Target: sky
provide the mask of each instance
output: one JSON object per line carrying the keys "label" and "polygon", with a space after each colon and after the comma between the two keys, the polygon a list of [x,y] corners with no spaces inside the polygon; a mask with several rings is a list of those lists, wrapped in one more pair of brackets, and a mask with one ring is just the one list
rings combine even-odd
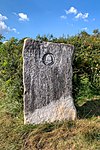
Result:
{"label": "sky", "polygon": [[68,35],[73,35],[77,34],[82,31],[87,31],[90,35],[94,29],[99,29],[100,31],[100,0],[0,0],[0,34],[7,38],[5,39],[10,39],[11,37],[15,37],[19,39],[26,37],[35,38],[38,34],[43,35],[53,34],[55,38],[56,37],[59,37],[63,35],[67,36]]}

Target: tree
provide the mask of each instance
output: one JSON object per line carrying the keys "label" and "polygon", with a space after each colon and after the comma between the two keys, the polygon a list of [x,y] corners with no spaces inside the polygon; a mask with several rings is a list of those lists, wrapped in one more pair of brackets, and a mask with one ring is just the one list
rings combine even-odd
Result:
{"label": "tree", "polygon": [[100,37],[100,34],[99,29],[97,29],[93,30],[94,37],[95,36]]}

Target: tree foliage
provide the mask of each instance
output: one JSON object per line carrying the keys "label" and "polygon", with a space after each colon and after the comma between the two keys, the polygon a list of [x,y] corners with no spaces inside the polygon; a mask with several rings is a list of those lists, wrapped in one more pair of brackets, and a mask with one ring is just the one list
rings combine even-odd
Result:
{"label": "tree foliage", "polygon": [[[95,95],[99,95],[100,89],[100,33],[98,29],[97,29],[93,31],[93,35],[89,35],[87,32],[83,31],[77,35],[69,37],[70,36],[66,37],[63,35],[62,37],[56,38],[52,36],[54,35],[47,35],[42,36],[38,35],[35,40],[47,41],[63,43],[70,44],[74,45],[75,49],[73,64],[73,94],[74,98],[78,100],[79,99],[89,98]],[[22,106],[23,84],[22,81],[22,51],[23,43],[25,38],[19,40],[13,37],[9,40],[4,43],[2,43],[2,39],[3,37],[4,36],[0,35],[0,78],[1,90],[4,90],[6,94],[10,100],[10,102],[14,104],[18,104],[14,109],[16,112],[16,109],[20,111],[20,109]]]}
{"label": "tree foliage", "polygon": [[12,38],[4,43],[3,42],[0,46],[0,82],[2,89],[6,96],[5,103],[7,100],[7,105],[5,106],[9,108],[7,109],[10,109],[16,112],[20,111],[22,107],[22,93],[23,89],[22,80],[22,48],[23,42],[22,42],[17,39],[15,39],[14,37]]}

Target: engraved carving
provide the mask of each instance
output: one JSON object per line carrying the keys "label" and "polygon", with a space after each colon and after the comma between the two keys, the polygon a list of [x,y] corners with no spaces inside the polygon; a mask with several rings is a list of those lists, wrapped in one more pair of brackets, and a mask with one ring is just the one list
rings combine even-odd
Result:
{"label": "engraved carving", "polygon": [[49,66],[53,64],[54,64],[54,57],[52,53],[46,53],[46,55],[45,53],[42,59],[42,60],[44,64]]}

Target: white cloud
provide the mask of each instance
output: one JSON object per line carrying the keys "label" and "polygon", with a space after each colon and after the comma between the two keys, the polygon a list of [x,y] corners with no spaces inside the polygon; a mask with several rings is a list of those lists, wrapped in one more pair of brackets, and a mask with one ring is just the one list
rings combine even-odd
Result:
{"label": "white cloud", "polygon": [[2,21],[0,21],[0,34],[4,33],[2,32],[7,32],[9,29],[6,24]]}
{"label": "white cloud", "polygon": [[1,13],[0,15],[0,34],[2,34],[4,32],[8,32],[9,31],[9,27],[5,24],[4,20],[5,20],[9,19],[7,17],[2,15]]}
{"label": "white cloud", "polygon": [[17,31],[15,28],[11,28],[4,23],[6,22],[0,21],[0,34],[2,34],[6,32],[6,33],[10,32],[14,32],[18,34],[20,33],[18,32]]}
{"label": "white cloud", "polygon": [[12,28],[12,31],[17,32],[15,28]]}
{"label": "white cloud", "polygon": [[16,33],[18,33],[15,28],[11,28],[8,26],[7,25],[4,20],[5,20],[9,19],[7,17],[0,14],[0,34],[3,34],[5,31],[7,33],[12,31]]}
{"label": "white cloud", "polygon": [[14,28],[10,29],[10,31],[12,31],[18,34],[20,33]]}
{"label": "white cloud", "polygon": [[72,7],[71,6],[69,10],[65,10],[66,14],[77,14],[77,12],[78,12],[76,8]]}
{"label": "white cloud", "polygon": [[4,30],[5,31],[7,32],[9,29],[5,23],[4,20],[5,20],[9,19],[7,17],[2,15],[1,13],[0,16],[0,34],[2,34]]}
{"label": "white cloud", "polygon": [[[74,14],[75,15],[75,19],[83,19],[83,20],[88,22],[89,13],[85,13],[79,12],[76,8],[72,6],[72,8],[71,6],[69,10],[65,10],[65,11],[67,15],[70,14]],[[66,16],[61,16],[62,19],[66,19]],[[92,20],[95,21],[95,18]]]}
{"label": "white cloud", "polygon": [[12,14],[16,15],[17,16],[19,15],[15,12],[12,12]]}
{"label": "white cloud", "polygon": [[81,29],[85,31],[89,29],[87,27],[83,27],[85,28],[83,28]]}
{"label": "white cloud", "polygon": [[87,19],[89,15],[88,13],[84,13],[84,14],[80,12],[81,13],[79,13],[74,17],[77,19]]}
{"label": "white cloud", "polygon": [[28,14],[20,13],[17,15],[19,16],[19,20],[22,21],[29,21],[29,19],[27,15]]}
{"label": "white cloud", "polygon": [[0,14],[0,21],[7,20],[8,18],[7,17]]}
{"label": "white cloud", "polygon": [[68,18],[64,15],[60,16],[61,19],[65,19]]}

